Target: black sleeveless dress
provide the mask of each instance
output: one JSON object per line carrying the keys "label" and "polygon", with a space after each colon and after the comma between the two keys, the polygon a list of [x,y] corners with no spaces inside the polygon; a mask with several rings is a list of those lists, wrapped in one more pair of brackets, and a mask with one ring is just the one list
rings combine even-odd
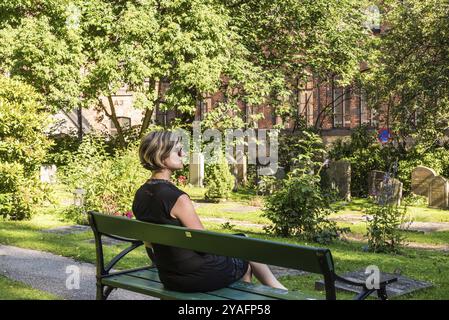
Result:
{"label": "black sleeveless dress", "polygon": [[[225,287],[234,282],[242,278],[248,268],[248,262],[240,259],[203,253],[180,248],[156,244],[152,244],[154,255],[154,262],[158,269],[161,281],[166,289],[184,292],[204,292],[211,291]],[[173,184],[165,180],[151,179],[137,190],[133,204],[133,213],[138,220],[154,223],[182,226],[180,221],[170,216],[171,210],[179,197],[186,193],[180,190]],[[147,248],[148,253],[151,259],[151,249]]]}

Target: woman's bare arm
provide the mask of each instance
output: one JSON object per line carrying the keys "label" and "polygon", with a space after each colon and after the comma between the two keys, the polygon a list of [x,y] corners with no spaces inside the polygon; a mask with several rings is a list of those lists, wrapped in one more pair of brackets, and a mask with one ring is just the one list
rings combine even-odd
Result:
{"label": "woman's bare arm", "polygon": [[178,198],[170,213],[172,217],[180,220],[183,225],[188,228],[192,229],[205,230],[198,216],[195,211],[193,204],[189,197],[185,194]]}

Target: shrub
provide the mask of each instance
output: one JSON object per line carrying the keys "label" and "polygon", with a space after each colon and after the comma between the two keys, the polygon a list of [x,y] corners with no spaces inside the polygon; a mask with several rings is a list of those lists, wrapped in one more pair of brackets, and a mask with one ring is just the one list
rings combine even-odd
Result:
{"label": "shrub", "polygon": [[370,130],[366,125],[352,131],[351,139],[348,141],[339,140],[334,143],[329,153],[330,158],[334,160],[339,160],[343,159],[349,161],[351,165],[351,194],[355,196],[368,196],[368,187],[367,178],[371,170],[388,170],[389,156],[388,147],[382,147],[377,140],[375,131]]}
{"label": "shrub", "polygon": [[26,187],[28,183],[25,176],[23,165],[16,163],[4,163],[0,162],[0,214],[3,218],[13,220],[21,220],[29,218],[31,215],[31,209],[32,199]]}
{"label": "shrub", "polygon": [[407,211],[406,206],[402,208],[396,205],[374,205],[365,210],[365,214],[367,215],[367,227],[368,249],[373,252],[380,252],[395,253],[399,252],[405,241],[405,237],[401,233],[400,225],[405,226],[406,222],[406,215]]}
{"label": "shrub", "polygon": [[71,205],[63,209],[60,214],[64,220],[78,224],[85,225],[89,225],[88,221],[86,211],[81,207]]}
{"label": "shrub", "polygon": [[111,214],[118,212],[127,212],[131,208],[135,192],[140,185],[149,177],[149,172],[142,167],[139,161],[137,147],[134,145],[127,149],[117,152],[113,157],[104,151],[106,146],[99,137],[91,136],[86,136],[83,142],[65,169],[61,178],[72,189],[81,188],[85,190],[84,203],[87,210],[95,210]]}
{"label": "shrub", "polygon": [[331,194],[322,189],[320,185],[321,180],[320,173],[323,164],[317,161],[317,155],[321,154],[323,150],[314,148],[315,143],[319,137],[312,133],[304,134],[302,142],[303,152],[295,157],[293,162],[292,169],[281,182],[280,188],[276,190],[273,194],[267,197],[264,210],[264,216],[271,220],[273,225],[266,228],[268,232],[283,236],[297,236],[307,240],[310,240],[322,243],[328,243],[338,238],[340,234],[347,231],[347,229],[338,228],[335,222],[328,220],[328,216],[336,210],[331,207],[331,202],[334,200]]}
{"label": "shrub", "polygon": [[234,177],[230,171],[229,166],[223,154],[219,154],[216,163],[211,164],[207,165],[205,181],[207,186],[207,188],[205,195],[206,199],[228,199],[234,187],[235,181]]}
{"label": "shrub", "polygon": [[44,110],[44,106],[40,103],[41,98],[32,88],[19,82],[0,76],[0,215],[7,219],[19,220],[29,218],[32,213],[32,207],[45,197],[45,189],[41,188],[38,178],[39,169],[46,156],[47,149],[51,144],[45,134],[46,126],[49,122],[49,116]]}
{"label": "shrub", "polygon": [[53,143],[53,144],[48,151],[47,156],[45,162],[47,163],[56,165],[60,169],[65,166],[70,162],[73,155],[78,149],[81,143],[77,134],[72,133],[70,134],[54,135],[50,137]]}
{"label": "shrub", "polygon": [[409,151],[401,161],[399,161],[398,172],[398,178],[404,183],[403,187],[404,193],[408,194],[411,190],[411,174],[414,168],[421,165],[434,169],[436,173],[444,176],[449,178],[449,150],[442,147],[433,148],[432,150],[421,150],[420,146],[416,146],[411,150]]}
{"label": "shrub", "polygon": [[428,198],[424,196],[417,195],[413,193],[411,193],[403,199],[404,204],[405,204],[408,206],[427,206],[428,202]]}

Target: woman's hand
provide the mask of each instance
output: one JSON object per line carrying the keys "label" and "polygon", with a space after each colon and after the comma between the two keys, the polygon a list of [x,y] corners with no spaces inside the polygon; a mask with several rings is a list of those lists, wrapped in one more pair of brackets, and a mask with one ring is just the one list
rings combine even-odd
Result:
{"label": "woman's hand", "polygon": [[181,221],[182,225],[186,227],[192,229],[205,230],[198,216],[195,211],[193,204],[189,197],[185,194],[178,198],[170,213],[171,216]]}

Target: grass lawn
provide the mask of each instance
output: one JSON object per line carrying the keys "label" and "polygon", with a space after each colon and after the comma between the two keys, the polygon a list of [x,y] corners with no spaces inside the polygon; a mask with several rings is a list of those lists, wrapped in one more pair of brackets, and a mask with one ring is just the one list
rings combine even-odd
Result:
{"label": "grass lawn", "polygon": [[37,290],[31,287],[20,282],[14,281],[0,275],[0,300],[59,300],[60,298],[56,296],[49,293],[43,291]]}
{"label": "grass lawn", "polygon": [[[372,264],[377,265],[382,271],[391,272],[400,269],[403,275],[413,278],[431,282],[435,287],[413,294],[400,297],[400,299],[449,299],[449,251],[419,249],[406,247],[401,254],[393,255],[368,253],[361,249],[367,244],[363,237],[366,232],[366,224],[362,221],[358,222],[339,222],[339,225],[350,227],[352,236],[350,241],[342,241],[326,246],[332,251],[338,274],[363,269]],[[71,224],[60,220],[57,208],[46,207],[39,210],[30,221],[17,222],[0,220],[0,243],[26,248],[45,251],[91,263],[95,263],[95,251],[94,244],[88,241],[94,238],[91,232],[68,235],[61,235],[41,232],[41,230]],[[201,188],[185,187],[184,189],[198,205],[197,212],[204,221],[205,227],[210,230],[229,233],[244,232],[252,237],[302,245],[323,246],[315,243],[308,243],[292,238],[283,238],[266,235],[260,227],[248,225],[237,225],[242,221],[257,224],[269,224],[269,220],[262,216],[263,198],[245,190],[234,193],[227,202],[213,203],[203,201],[205,189]],[[425,245],[449,245],[449,231],[428,233],[403,232],[408,241]],[[449,222],[449,211],[418,207],[407,207],[414,221]],[[298,290],[315,294],[314,282],[321,277],[312,275],[287,276],[280,279],[291,290]],[[363,216],[363,209],[372,204],[367,199],[354,199],[349,203],[342,202],[338,204],[339,210],[333,217],[345,215]],[[0,300],[4,299],[1,292],[15,291],[18,299],[34,299],[32,293],[21,284],[0,277]],[[118,265],[118,269],[141,266],[150,263],[143,248],[139,248]],[[121,251],[126,245],[106,247],[105,254],[106,259],[110,259]],[[222,224],[207,218],[218,218],[234,221],[232,228],[224,228]],[[352,295],[339,292],[339,299],[350,299]],[[68,194],[62,194],[57,198],[67,198]],[[40,298],[53,296],[36,294]],[[257,206],[250,209],[246,206]]]}
{"label": "grass lawn", "polygon": [[[362,250],[363,242],[353,241],[341,242],[326,246],[332,250],[338,274],[359,269],[363,269],[372,264],[379,266],[382,271],[391,272],[399,268],[404,275],[417,279],[431,282],[435,287],[411,295],[400,297],[400,299],[449,299],[449,253],[433,250],[420,250],[408,248],[400,255],[391,255],[367,253]],[[73,235],[58,235],[39,232],[40,230],[66,224],[59,221],[55,214],[38,214],[31,221],[19,222],[4,221],[0,222],[0,243],[50,252],[82,261],[94,263],[95,259],[94,245],[87,241],[93,238],[91,231]],[[205,222],[206,228],[211,230],[230,233],[243,231],[252,237],[303,245],[319,245],[296,240],[269,236],[263,233],[260,229],[254,228],[235,227],[231,230],[224,230],[218,223]],[[316,294],[313,283],[320,278],[311,274],[303,276],[289,276],[280,278],[290,290],[299,290]],[[135,267],[148,264],[148,259],[143,249],[138,249],[117,267],[122,268]],[[108,247],[105,251],[105,256],[109,258],[118,253],[124,245]],[[347,294],[339,294],[339,299],[346,299],[352,296]]]}

